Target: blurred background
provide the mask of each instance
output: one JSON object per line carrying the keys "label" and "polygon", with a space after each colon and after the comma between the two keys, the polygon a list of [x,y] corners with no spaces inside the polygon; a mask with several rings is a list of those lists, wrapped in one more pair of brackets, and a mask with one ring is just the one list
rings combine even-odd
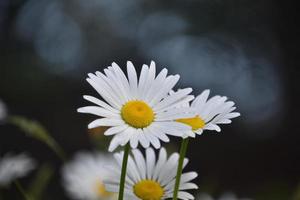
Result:
{"label": "blurred background", "polygon": [[[22,116],[41,122],[66,152],[68,157],[81,150],[106,149],[105,142],[111,138],[102,138],[101,134],[102,130],[87,131],[87,123],[95,117],[76,113],[76,109],[87,104],[82,98],[83,94],[97,95],[85,80],[87,73],[102,69],[115,60],[124,70],[128,59],[138,68],[154,59],[159,69],[167,67],[170,73],[182,75],[178,87],[193,87],[195,96],[208,87],[213,95],[219,94],[227,96],[236,103],[238,110],[243,116],[233,120],[233,124],[222,126],[222,133],[216,134],[208,131],[191,141],[187,157],[191,158],[188,169],[197,171],[199,175],[196,181],[199,186],[199,192],[205,192],[215,195],[228,191],[234,192],[240,196],[264,200],[285,200],[296,199],[297,189],[300,183],[300,138],[298,124],[299,81],[296,66],[299,66],[298,49],[298,35],[296,21],[299,14],[293,1],[207,0],[166,1],[126,0],[0,0],[0,99],[6,104],[9,114]],[[0,126],[0,157],[7,152],[28,152],[41,163],[47,163],[55,170],[42,199],[68,199],[61,185],[60,170],[62,163],[52,151],[41,143],[26,136],[19,128],[5,123]],[[12,186],[4,192],[4,199],[22,199]],[[167,145],[171,151],[177,151],[180,140],[173,138],[173,143]],[[21,183],[30,182],[30,178],[24,178]]]}

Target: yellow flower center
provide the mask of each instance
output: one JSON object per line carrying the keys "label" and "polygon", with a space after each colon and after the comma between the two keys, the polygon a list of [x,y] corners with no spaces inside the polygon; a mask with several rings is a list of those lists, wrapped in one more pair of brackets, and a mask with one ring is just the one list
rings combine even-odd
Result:
{"label": "yellow flower center", "polygon": [[113,193],[109,192],[105,189],[105,185],[100,181],[98,181],[96,185],[96,187],[97,193],[99,197],[108,197],[113,195]]}
{"label": "yellow flower center", "polygon": [[183,123],[192,127],[192,130],[196,131],[197,130],[204,127],[205,126],[205,122],[204,121],[201,117],[197,115],[198,116],[196,116],[192,118],[186,118],[178,119],[175,121],[182,123]]}
{"label": "yellow flower center", "polygon": [[151,107],[146,104],[146,103],[142,101],[134,100],[135,101],[130,101],[125,104],[122,108],[121,111],[121,115],[124,121],[131,126],[137,128],[144,128],[150,125],[153,121],[155,117],[154,113]]}
{"label": "yellow flower center", "polygon": [[143,180],[137,183],[133,186],[134,194],[138,197],[143,200],[161,200],[162,197],[164,193],[164,191],[160,184],[154,181],[150,180]]}

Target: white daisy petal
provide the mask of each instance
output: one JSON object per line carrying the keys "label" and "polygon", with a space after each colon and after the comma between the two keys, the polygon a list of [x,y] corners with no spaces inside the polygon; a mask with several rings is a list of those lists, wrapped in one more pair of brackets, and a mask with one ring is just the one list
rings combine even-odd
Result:
{"label": "white daisy petal", "polygon": [[240,116],[240,113],[236,112],[232,112],[234,113],[230,113],[225,116],[226,118],[230,119],[235,118]]}
{"label": "white daisy petal", "polygon": [[[103,93],[103,95],[99,93],[102,96],[105,95],[109,97],[119,104],[119,107],[122,103],[123,100],[124,102],[124,98],[120,92],[118,92],[118,88],[119,89],[114,77],[110,77],[98,71],[97,70],[96,75],[91,73],[90,73],[87,75],[91,78],[89,79],[94,82],[97,90],[99,92],[99,91]],[[112,70],[105,69],[104,72],[109,72]],[[114,92],[111,92],[112,91]]]}
{"label": "white daisy petal", "polygon": [[139,140],[141,144],[144,148],[148,148],[150,144],[150,141],[147,139],[145,134],[144,133],[140,133],[142,134],[139,134]]}
{"label": "white daisy petal", "polygon": [[[111,87],[120,98],[121,99],[125,102],[129,100],[128,95],[126,92],[125,86],[123,84],[122,80],[118,75],[120,74],[116,74],[116,70],[115,72],[114,68],[107,68],[109,69],[104,69],[104,71],[106,75],[110,80],[109,84]],[[123,101],[120,102],[123,103]]]}
{"label": "white daisy petal", "polygon": [[204,108],[200,111],[198,110],[199,113],[201,113],[201,117],[202,116],[204,120],[209,117],[209,114],[214,111],[215,111],[216,108],[218,108],[219,104],[224,103],[226,98],[227,97],[215,96],[213,97],[207,101],[207,102]]}
{"label": "white daisy petal", "polygon": [[200,129],[196,131],[196,134],[201,135],[203,133],[203,129]]}
{"label": "white daisy petal", "polygon": [[122,134],[123,136],[121,144],[121,146],[125,146],[129,141],[131,138],[135,133],[136,132],[135,129],[134,129],[130,127],[129,127],[126,129],[121,133],[120,132],[120,136]]}
{"label": "white daisy petal", "polygon": [[158,160],[155,167],[153,174],[153,180],[158,181],[158,176],[161,170],[161,169],[166,162],[167,160],[167,153],[165,149],[163,148],[161,148],[159,153]]}
{"label": "white daisy petal", "polygon": [[123,131],[127,128],[128,128],[128,125],[125,124],[125,125],[118,126],[112,127],[108,129],[104,132],[104,135],[109,136],[109,135],[113,135]]}
{"label": "white daisy petal", "polygon": [[169,142],[170,140],[166,134],[161,130],[159,126],[155,126],[155,124],[152,124],[152,125],[148,127],[149,131],[161,140],[165,142]]}
{"label": "white daisy petal", "polygon": [[219,124],[230,124],[232,121],[233,120],[227,119],[221,119],[216,122]]}
{"label": "white daisy petal", "polygon": [[114,113],[121,113],[118,110],[112,107],[106,103],[92,96],[86,95],[84,95],[83,98],[95,104],[99,105],[99,106],[104,108],[105,109],[110,111]]}
{"label": "white daisy petal", "polygon": [[131,148],[135,149],[136,148],[137,148],[139,140],[138,139],[138,134],[139,134],[136,130],[135,133],[134,132],[131,138],[130,143]]}
{"label": "white daisy petal", "polygon": [[202,108],[206,102],[210,93],[210,90],[206,89],[208,90],[204,90],[200,95],[196,97],[194,101],[192,102],[191,106],[194,107]]}
{"label": "white daisy petal", "polygon": [[134,182],[136,182],[141,179],[141,177],[138,171],[138,169],[134,160],[132,157],[129,157],[128,160],[128,173],[131,172],[134,180]]}
{"label": "white daisy petal", "polygon": [[102,108],[98,106],[88,106],[80,108],[77,111],[81,113],[87,113],[97,115],[97,116],[111,118],[120,119],[120,115],[112,112],[103,108]]}
{"label": "white daisy petal", "polygon": [[142,67],[142,68],[139,80],[138,87],[138,98],[143,98],[143,93],[145,89],[146,81],[148,76],[149,70],[148,66],[144,64]]}
{"label": "white daisy petal", "polygon": [[189,200],[192,199],[190,200],[194,199],[194,196],[187,192],[179,191],[178,194],[178,198],[180,199],[184,199]]}
{"label": "white daisy petal", "polygon": [[122,120],[116,119],[100,118],[102,119],[99,119],[95,120],[88,125],[89,130],[90,129],[95,128],[101,126],[119,126],[124,125],[124,122]]}
{"label": "white daisy petal", "polygon": [[168,140],[167,136],[165,139],[164,136],[166,135],[162,136],[158,133],[154,132],[152,132],[150,128],[145,129],[147,130],[148,134],[147,134],[151,141],[151,144],[157,149],[159,149],[161,146],[159,139],[162,138],[163,138],[162,141],[168,141]]}
{"label": "white daisy petal", "polygon": [[152,125],[156,125],[159,126],[160,130],[163,132],[168,133],[166,134],[171,135],[179,137],[183,136],[184,134],[181,133],[185,133],[191,130],[191,128],[187,125],[177,122],[156,122],[156,123]]}
{"label": "white daisy petal", "polygon": [[219,126],[215,124],[211,123],[210,123],[206,125],[205,126],[203,129],[208,130],[214,130],[218,132],[222,131],[221,130]]}
{"label": "white daisy petal", "polygon": [[[184,130],[190,130],[189,126],[174,122],[177,118],[191,117],[195,114],[188,112],[188,108],[178,108],[177,105],[185,104],[194,98],[191,94],[192,88],[181,89],[177,92],[172,93],[171,91],[179,79],[179,75],[168,75],[168,69],[162,69],[156,77],[156,64],[152,61],[149,67],[143,64],[139,78],[132,63],[128,60],[127,65],[127,76],[116,63],[112,63],[112,65],[104,69],[104,73],[97,71],[95,74],[89,73],[87,80],[103,99],[103,101],[92,96],[84,95],[85,99],[97,105],[93,106],[88,106],[78,109],[78,112],[92,114],[100,117],[88,125],[88,128],[95,128],[101,126],[106,126],[110,127],[105,133],[106,136],[114,135],[109,148],[110,152],[119,146],[123,146],[128,142],[132,148],[137,148],[139,144],[147,149],[150,145],[158,149],[161,147],[161,141],[165,142],[169,142],[168,135],[182,137],[185,135]],[[226,106],[221,107],[228,111]],[[151,128],[153,124],[155,128]]]}
{"label": "white daisy petal", "polygon": [[[119,103],[119,107],[118,108],[122,107],[120,106],[126,101],[123,91],[121,93],[119,90],[120,86],[119,80],[115,77],[111,67],[106,68],[108,69],[104,69],[105,75],[102,73],[98,71],[96,71],[96,78],[94,78],[98,83],[99,87],[101,87],[111,95],[113,99],[114,99]],[[91,74],[90,76],[92,76]]]}
{"label": "white daisy petal", "polygon": [[190,181],[196,178],[198,175],[196,172],[189,172],[187,173],[183,173],[181,177],[181,181],[179,182],[184,183],[185,183]]}
{"label": "white daisy petal", "polygon": [[196,114],[195,109],[189,108],[191,109],[185,108],[176,108],[171,110],[159,113],[156,116],[156,121],[172,121],[176,119],[183,118],[187,118],[194,117]]}
{"label": "white daisy petal", "polygon": [[166,185],[176,176],[178,160],[179,158],[179,154],[177,153],[173,153],[165,164],[165,166],[162,170],[160,174],[159,181],[163,184],[161,185]]}
{"label": "white daisy petal", "polygon": [[146,163],[144,158],[142,154],[139,150],[133,150],[132,152],[134,156],[135,161],[137,165],[140,175],[143,178],[141,179],[146,179]]}
{"label": "white daisy petal", "polygon": [[152,86],[154,82],[156,71],[156,67],[154,62],[152,60],[149,67],[148,75],[146,79],[145,85],[144,89],[141,94],[143,98],[143,99],[147,101],[148,100],[146,95],[148,91],[149,91]]}
{"label": "white daisy petal", "polygon": [[132,95],[130,88],[129,83],[125,75],[120,68],[116,63],[112,63],[112,66],[116,74],[116,76],[120,81],[122,85],[121,84],[122,90],[124,90],[125,95],[127,99],[131,99],[130,95]]}
{"label": "white daisy petal", "polygon": [[[145,158],[140,151],[136,149],[132,151],[134,159],[129,155],[128,161],[128,165],[127,176],[130,179],[134,179],[134,183],[125,182],[125,186],[126,190],[125,195],[125,199],[131,200],[134,199],[159,199],[163,200],[172,197],[174,192],[174,187],[178,162],[179,155],[176,153],[172,154],[167,160],[167,154],[165,149],[161,148],[156,163],[156,158],[154,150],[151,148],[147,148]],[[197,175],[194,171],[189,173],[183,173],[181,181],[179,187],[178,198],[184,200],[194,199],[193,195],[192,195],[184,190],[196,189],[198,188],[196,184],[189,182],[197,176]],[[106,188],[110,191],[117,191],[119,184],[118,176],[114,176],[113,178],[105,183]],[[123,152],[121,153],[114,153],[118,163],[119,171],[121,171],[121,167],[122,159]],[[188,163],[188,159],[184,159],[184,167]],[[143,189],[143,187],[147,187],[147,190]]]}
{"label": "white daisy petal", "polygon": [[111,152],[115,150],[120,144],[121,143],[120,139],[120,135],[114,135],[114,136],[111,141],[109,146],[108,151]]}
{"label": "white daisy petal", "polygon": [[129,84],[131,89],[131,94],[132,92],[133,97],[137,98],[137,92],[138,92],[137,90],[138,86],[137,75],[136,71],[132,63],[133,62],[128,61],[127,64],[127,72]]}
{"label": "white daisy petal", "polygon": [[154,107],[161,102],[161,100],[165,98],[172,88],[175,86],[179,79],[180,78],[179,75],[174,75],[176,76],[171,75],[166,78],[162,84],[165,87],[159,87],[156,93],[156,94],[150,102],[150,105]]}
{"label": "white daisy petal", "polygon": [[198,189],[198,186],[196,184],[192,183],[185,183],[181,185],[179,189],[180,190],[185,190],[194,189]]}
{"label": "white daisy petal", "polygon": [[147,179],[152,179],[154,164],[155,166],[156,158],[155,153],[153,149],[152,148],[148,148],[147,150],[146,148],[146,158],[147,174]]}
{"label": "white daisy petal", "polygon": [[178,101],[178,100],[183,98],[190,94],[192,92],[192,88],[184,88],[186,89],[182,89],[175,93],[173,93],[175,94],[166,98],[156,106],[155,105],[155,110],[161,110],[170,105]]}
{"label": "white daisy petal", "polygon": [[96,83],[94,79],[88,78],[86,79],[89,83],[103,98],[103,99],[115,108],[120,108],[121,106],[121,105],[120,101],[116,100],[115,97],[112,97],[107,90],[104,89],[104,87],[99,86],[99,83]]}
{"label": "white daisy petal", "polygon": [[[210,130],[219,132],[222,130],[218,124],[227,124],[231,123],[231,119],[240,116],[240,113],[236,112],[231,112],[237,109],[233,106],[236,104],[232,101],[227,101],[228,98],[224,96],[215,96],[209,99],[208,98],[210,91],[205,89],[199,96],[197,96],[191,104],[190,109],[193,109],[194,116],[189,118],[190,117],[177,117],[177,121],[183,124],[189,125],[192,129],[192,131],[185,131],[183,138],[190,137],[194,137],[195,135],[190,133],[194,132],[200,136],[204,130]],[[168,119],[169,116],[164,113],[159,115],[160,119]],[[176,93],[171,93],[171,98],[174,94]],[[183,104],[181,107],[185,107]]]}
{"label": "white daisy petal", "polygon": [[150,103],[151,106],[153,102],[157,99],[159,99],[160,98],[155,96],[157,96],[157,93],[162,85],[163,85],[167,75],[168,70],[165,67],[157,76],[154,82],[151,86],[147,92],[145,96],[146,99],[150,99],[150,98],[152,99]]}
{"label": "white daisy petal", "polygon": [[171,110],[175,108],[177,109],[178,108],[183,107],[188,108],[189,106],[189,102],[193,100],[194,98],[194,96],[193,95],[189,95],[185,97],[180,99],[176,102],[175,102],[172,104],[164,108],[164,110]]}

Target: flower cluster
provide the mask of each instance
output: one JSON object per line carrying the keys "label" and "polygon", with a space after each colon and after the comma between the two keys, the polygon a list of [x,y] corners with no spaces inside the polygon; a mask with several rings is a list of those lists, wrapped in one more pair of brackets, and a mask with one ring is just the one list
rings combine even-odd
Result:
{"label": "flower cluster", "polygon": [[[221,132],[220,124],[230,124],[232,119],[240,115],[235,109],[234,102],[230,101],[224,96],[216,96],[209,98],[210,91],[206,90],[196,97],[192,95],[192,89],[188,88],[172,91],[179,80],[179,75],[169,75],[168,70],[164,69],[157,73],[156,65],[153,61],[149,65],[143,65],[139,76],[133,64],[127,61],[127,76],[117,64],[113,63],[102,72],[90,73],[87,79],[88,83],[98,92],[101,98],[85,95],[84,98],[95,105],[79,108],[77,112],[93,114],[99,117],[87,125],[90,129],[102,126],[108,127],[104,135],[113,137],[108,148],[110,152],[115,151],[117,147],[124,146],[124,151],[118,152],[114,154],[116,162],[106,161],[105,156],[100,159],[110,164],[109,168],[102,167],[102,162],[98,162],[97,158],[81,155],[80,163],[66,166],[65,181],[74,185],[67,190],[72,194],[84,190],[88,185],[93,184],[82,195],[81,199],[88,198],[93,199],[97,197],[112,197],[114,193],[118,193],[118,200],[126,199],[159,200],[171,198],[187,200],[195,198],[187,190],[199,188],[191,181],[197,176],[197,172],[188,172],[182,173],[182,169],[187,165],[188,161],[185,157],[189,138],[202,134],[204,130]],[[170,135],[182,138],[180,154],[174,153],[168,158],[165,148],[161,147],[161,142],[170,142]],[[91,177],[81,185],[76,184],[81,177]],[[145,155],[136,148],[140,145],[145,149]],[[93,171],[103,174],[97,176]],[[157,156],[155,149],[160,149]],[[89,190],[94,187],[93,193]],[[77,157],[74,162],[77,163]],[[97,165],[98,169],[94,170]]]}

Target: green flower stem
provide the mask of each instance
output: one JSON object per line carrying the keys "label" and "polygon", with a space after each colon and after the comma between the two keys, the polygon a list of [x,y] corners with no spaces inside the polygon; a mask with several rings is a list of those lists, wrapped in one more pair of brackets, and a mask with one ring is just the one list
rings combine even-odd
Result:
{"label": "green flower stem", "polygon": [[184,138],[186,139],[183,139],[181,144],[180,151],[180,155],[178,165],[176,179],[175,185],[174,187],[173,200],[177,200],[178,198],[178,194],[180,182],[181,177],[182,173],[183,163],[187,149],[188,145],[189,138]]}
{"label": "green flower stem", "polygon": [[122,164],[122,168],[120,182],[119,193],[118,200],[123,200],[124,192],[125,181],[127,168],[128,157],[129,155],[130,146],[129,142],[128,142],[125,147],[124,152]]}
{"label": "green flower stem", "polygon": [[25,190],[18,180],[15,180],[14,182],[19,192],[21,193],[25,200],[32,200],[26,192]]}

